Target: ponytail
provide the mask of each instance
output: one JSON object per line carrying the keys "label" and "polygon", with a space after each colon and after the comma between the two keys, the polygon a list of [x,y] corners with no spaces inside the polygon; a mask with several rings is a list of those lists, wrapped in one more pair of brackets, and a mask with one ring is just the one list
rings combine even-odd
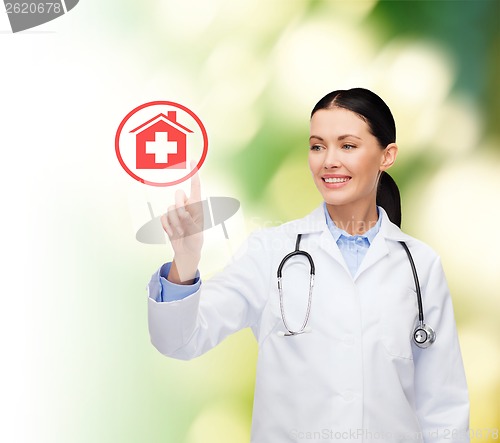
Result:
{"label": "ponytail", "polygon": [[383,171],[380,176],[376,200],[377,204],[385,210],[391,222],[401,228],[401,206],[400,193],[397,185],[391,176],[387,172]]}

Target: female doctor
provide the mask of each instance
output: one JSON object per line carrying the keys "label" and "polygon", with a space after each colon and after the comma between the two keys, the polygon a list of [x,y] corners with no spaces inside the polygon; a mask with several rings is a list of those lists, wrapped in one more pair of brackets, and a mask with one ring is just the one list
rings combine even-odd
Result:
{"label": "female doctor", "polygon": [[430,247],[402,232],[399,227],[401,217],[398,189],[386,171],[395,162],[398,150],[393,116],[382,99],[371,91],[357,88],[332,92],[319,101],[312,111],[310,124],[309,165],[313,179],[325,202],[305,218],[253,233],[225,269],[213,278],[202,283],[197,270],[202,246],[203,212],[201,206],[199,179],[193,176],[190,198],[178,190],[175,203],[161,219],[173,247],[175,257],[154,274],[149,284],[148,313],[151,342],[162,354],[179,359],[191,359],[211,349],[231,333],[246,327],[251,327],[259,345],[252,426],[252,443],[271,443],[342,441],[371,442],[467,442],[469,406],[467,389],[451,299],[439,257]]}

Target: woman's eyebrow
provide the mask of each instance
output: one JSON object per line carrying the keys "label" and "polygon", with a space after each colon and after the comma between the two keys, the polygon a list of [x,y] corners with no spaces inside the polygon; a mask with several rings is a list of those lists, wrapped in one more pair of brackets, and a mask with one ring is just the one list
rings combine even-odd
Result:
{"label": "woman's eyebrow", "polygon": [[[338,140],[342,140],[346,138],[351,137],[358,138],[356,139],[362,140],[361,137],[357,136],[353,134],[345,134],[338,137]],[[317,139],[321,141],[323,141],[325,140],[321,137],[315,135],[311,135],[309,139],[310,140],[314,138],[315,139]]]}
{"label": "woman's eyebrow", "polygon": [[321,141],[324,141],[324,139],[320,137],[315,135],[311,135],[309,139],[310,140],[314,138],[315,139],[317,139]]}
{"label": "woman's eyebrow", "polygon": [[342,140],[346,138],[351,137],[358,138],[356,139],[363,140],[360,137],[353,134],[344,134],[346,135],[342,135],[338,137],[338,140]]}

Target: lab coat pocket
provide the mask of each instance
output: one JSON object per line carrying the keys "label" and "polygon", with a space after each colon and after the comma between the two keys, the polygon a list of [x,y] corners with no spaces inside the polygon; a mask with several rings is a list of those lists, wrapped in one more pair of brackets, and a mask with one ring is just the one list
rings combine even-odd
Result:
{"label": "lab coat pocket", "polygon": [[269,302],[265,309],[264,309],[260,324],[258,340],[260,346],[271,336],[274,334],[278,334],[279,331],[283,329],[281,316],[277,313],[273,306],[271,302]]}
{"label": "lab coat pocket", "polygon": [[418,318],[418,307],[415,289],[406,288],[406,290],[399,291],[399,294],[392,294],[383,307],[382,320],[382,342],[387,352],[392,356],[407,359],[413,359],[412,348],[412,334]]}

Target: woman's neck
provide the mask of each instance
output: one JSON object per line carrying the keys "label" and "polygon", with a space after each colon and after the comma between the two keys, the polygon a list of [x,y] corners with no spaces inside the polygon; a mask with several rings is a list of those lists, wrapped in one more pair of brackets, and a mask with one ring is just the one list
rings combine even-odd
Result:
{"label": "woman's neck", "polygon": [[368,205],[332,205],[326,204],[329,215],[337,227],[345,231],[351,235],[359,235],[365,233],[377,223],[378,218],[378,214],[375,202]]}

